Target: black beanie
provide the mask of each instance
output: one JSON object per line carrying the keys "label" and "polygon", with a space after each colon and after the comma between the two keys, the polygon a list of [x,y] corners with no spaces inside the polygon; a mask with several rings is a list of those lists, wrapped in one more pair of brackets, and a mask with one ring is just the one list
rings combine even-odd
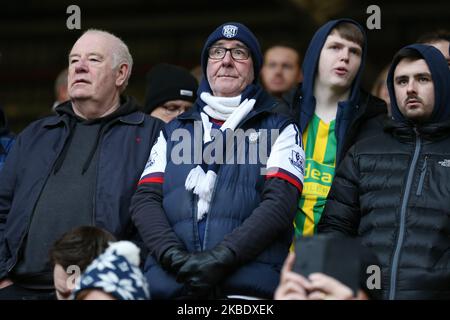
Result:
{"label": "black beanie", "polygon": [[193,102],[196,100],[196,93],[198,85],[196,79],[184,68],[173,65],[163,63],[155,66],[148,72],[147,76],[146,97],[145,96],[144,112],[150,114],[155,108],[164,104],[165,102],[173,100],[181,100]]}

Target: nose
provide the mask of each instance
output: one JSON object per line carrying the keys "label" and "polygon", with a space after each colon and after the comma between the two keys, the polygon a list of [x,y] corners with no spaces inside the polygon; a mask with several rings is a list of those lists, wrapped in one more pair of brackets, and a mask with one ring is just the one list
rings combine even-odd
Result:
{"label": "nose", "polygon": [[274,73],[278,75],[282,75],[283,74],[282,70],[283,72],[283,66],[281,65],[276,65],[274,68]]}
{"label": "nose", "polygon": [[88,65],[86,59],[82,58],[81,58],[76,62],[75,63],[75,71],[76,73],[83,72],[87,72],[88,68]]}
{"label": "nose", "polygon": [[231,64],[233,59],[232,60],[231,51],[227,51],[225,54],[224,58],[222,60],[222,65],[229,65]]}
{"label": "nose", "polygon": [[349,60],[349,48],[345,47],[341,50],[340,55],[340,59],[341,61],[345,61],[348,62]]}
{"label": "nose", "polygon": [[417,91],[416,82],[415,83],[414,79],[412,79],[408,81],[407,89],[407,93],[409,94],[418,92]]}

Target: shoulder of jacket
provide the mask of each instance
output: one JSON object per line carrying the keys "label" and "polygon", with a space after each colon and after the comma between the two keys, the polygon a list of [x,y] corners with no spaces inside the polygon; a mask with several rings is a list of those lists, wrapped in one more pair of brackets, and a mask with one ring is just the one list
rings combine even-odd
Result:
{"label": "shoulder of jacket", "polygon": [[387,114],[387,106],[385,101],[377,97],[376,97],[369,93],[363,90],[361,90],[359,99],[357,107],[359,108],[359,107],[363,108],[364,112],[364,114],[369,115],[375,116],[381,114]]}

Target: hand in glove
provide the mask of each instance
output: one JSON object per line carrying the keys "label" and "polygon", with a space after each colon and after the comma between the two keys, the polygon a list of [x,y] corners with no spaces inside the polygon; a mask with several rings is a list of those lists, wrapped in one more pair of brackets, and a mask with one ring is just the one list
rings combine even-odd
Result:
{"label": "hand in glove", "polygon": [[190,258],[191,254],[186,251],[182,246],[173,246],[166,250],[162,256],[160,263],[163,268],[170,273],[177,274],[182,265]]}
{"label": "hand in glove", "polygon": [[200,296],[205,295],[218,283],[236,267],[237,263],[234,252],[225,246],[221,245],[217,245],[214,249],[207,251],[192,254],[190,258],[184,264],[180,269],[177,276],[177,281],[181,283],[185,283],[192,294]]}

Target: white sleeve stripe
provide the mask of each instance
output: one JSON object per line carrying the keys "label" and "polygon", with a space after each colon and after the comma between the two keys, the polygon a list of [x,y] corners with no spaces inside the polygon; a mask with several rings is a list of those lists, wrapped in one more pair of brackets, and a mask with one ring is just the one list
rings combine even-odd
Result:
{"label": "white sleeve stripe", "polygon": [[305,154],[301,144],[301,140],[299,140],[299,131],[294,124],[291,124],[282,131],[273,145],[267,163],[267,168],[279,168],[294,176],[303,183],[304,170]]}
{"label": "white sleeve stripe", "polygon": [[166,156],[167,143],[162,130],[156,142],[152,148],[147,162],[144,170],[141,175],[141,179],[146,176],[150,174],[159,172],[164,174],[167,161]]}

